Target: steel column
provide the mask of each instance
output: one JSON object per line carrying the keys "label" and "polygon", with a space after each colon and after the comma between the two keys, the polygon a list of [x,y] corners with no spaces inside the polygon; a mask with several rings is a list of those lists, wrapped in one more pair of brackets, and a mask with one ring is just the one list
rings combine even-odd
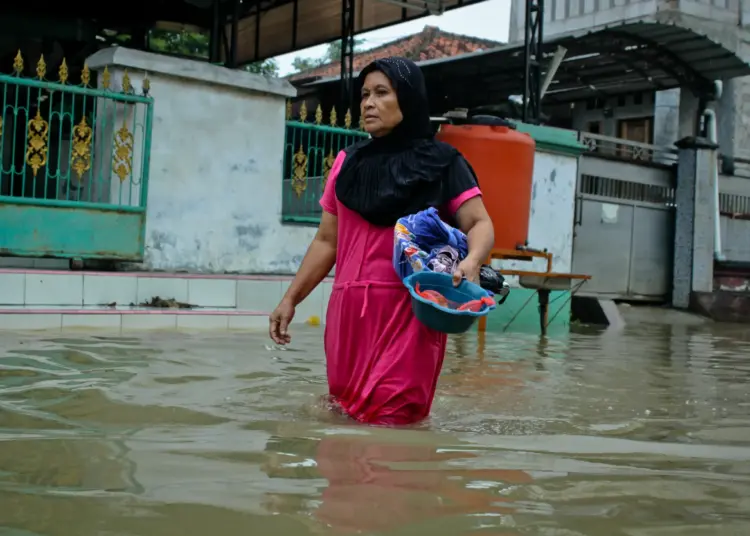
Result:
{"label": "steel column", "polygon": [[344,110],[350,109],[353,103],[353,72],[355,20],[355,0],[342,0],[341,19],[341,37],[342,41],[341,52],[341,104]]}
{"label": "steel column", "polygon": [[238,67],[237,55],[238,47],[238,25],[240,17],[241,5],[241,0],[234,0],[231,28],[230,43],[228,58],[228,67],[234,69]]}
{"label": "steel column", "polygon": [[523,116],[523,121],[527,123],[537,123],[541,113],[541,62],[543,58],[543,34],[544,0],[526,0],[525,7],[524,69]]}

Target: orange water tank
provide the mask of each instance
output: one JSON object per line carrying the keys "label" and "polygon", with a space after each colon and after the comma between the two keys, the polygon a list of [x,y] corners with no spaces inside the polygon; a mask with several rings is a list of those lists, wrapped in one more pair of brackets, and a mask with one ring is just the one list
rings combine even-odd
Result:
{"label": "orange water tank", "polygon": [[494,225],[495,237],[495,248],[515,249],[517,245],[526,243],[529,227],[535,143],[531,136],[516,131],[510,123],[498,118],[486,116],[476,116],[468,120],[471,124],[449,124],[441,126],[436,138],[453,146],[461,152],[476,172],[483,195],[483,201]]}

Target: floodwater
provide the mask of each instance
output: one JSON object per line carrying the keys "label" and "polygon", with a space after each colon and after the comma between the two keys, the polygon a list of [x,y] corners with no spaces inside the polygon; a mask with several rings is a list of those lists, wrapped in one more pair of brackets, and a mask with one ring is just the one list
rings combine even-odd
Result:
{"label": "floodwater", "polygon": [[661,325],[650,322],[628,327],[624,333],[584,332],[546,341],[531,335],[468,335],[452,338],[431,420],[410,429],[367,428],[330,415],[319,401],[326,389],[320,328],[296,328],[291,350],[273,349],[263,334],[107,333],[0,334],[0,536],[153,536],[365,534],[381,535],[726,536],[750,534],[750,335],[746,328],[705,325]]}

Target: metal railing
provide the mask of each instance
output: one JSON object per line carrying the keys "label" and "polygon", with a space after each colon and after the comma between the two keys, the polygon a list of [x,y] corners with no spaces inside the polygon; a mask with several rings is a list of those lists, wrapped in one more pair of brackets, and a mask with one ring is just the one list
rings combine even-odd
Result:
{"label": "metal railing", "polygon": [[719,202],[721,215],[733,218],[746,219],[750,219],[750,181],[746,178],[738,176],[728,176],[720,175],[720,186]]}
{"label": "metal railing", "polygon": [[282,183],[282,221],[315,224],[319,223],[322,212],[319,202],[337,154],[346,147],[368,136],[359,125],[359,130],[352,128],[351,114],[348,110],[344,115],[343,126],[339,126],[339,118],[335,108],[330,111],[327,124],[323,124],[323,112],[321,106],[317,106],[313,122],[307,122],[308,111],[304,100],[299,107],[298,119],[292,119],[292,102],[287,103],[287,114]]}
{"label": "metal railing", "polygon": [[588,147],[587,153],[607,158],[622,160],[633,161],[637,163],[671,165],[677,162],[678,150],[674,147],[664,147],[596,134],[584,132],[579,132],[579,141]]}
{"label": "metal railing", "polygon": [[[125,211],[145,212],[148,189],[150,151],[153,116],[153,101],[149,94],[149,81],[145,77],[139,92],[134,88],[128,73],[118,74],[116,82],[106,67],[94,81],[87,65],[72,73],[65,60],[56,68],[55,82],[48,79],[49,71],[43,56],[36,62],[35,75],[27,75],[27,67],[20,50],[14,60],[12,75],[0,74],[0,202],[41,206],[107,208]],[[79,83],[71,83],[73,73]]]}

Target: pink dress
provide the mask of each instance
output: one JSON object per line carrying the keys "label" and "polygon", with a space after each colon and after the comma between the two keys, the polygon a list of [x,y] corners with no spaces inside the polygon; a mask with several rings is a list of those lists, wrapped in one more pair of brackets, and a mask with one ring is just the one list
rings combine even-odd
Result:
{"label": "pink dress", "polygon": [[[338,156],[332,168],[320,202],[323,210],[338,217],[338,236],[335,278],[327,312],[324,341],[329,389],[332,399],[351,417],[361,422],[386,425],[407,424],[422,420],[429,414],[446,348],[446,335],[429,329],[417,320],[412,311],[410,294],[398,277],[392,265],[394,229],[375,226],[341,204],[335,195],[335,182],[345,157],[343,150]],[[442,209],[453,215],[464,201],[481,194],[478,188],[472,188],[458,196]]]}

